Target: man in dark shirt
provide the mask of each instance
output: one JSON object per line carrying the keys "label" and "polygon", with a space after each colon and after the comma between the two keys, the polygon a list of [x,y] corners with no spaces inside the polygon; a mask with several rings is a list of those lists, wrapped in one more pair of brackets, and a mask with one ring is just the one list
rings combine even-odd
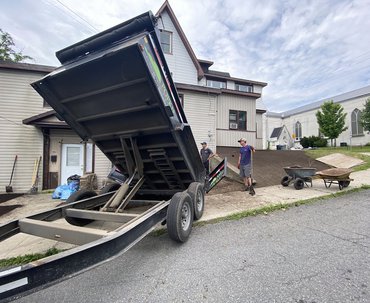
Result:
{"label": "man in dark shirt", "polygon": [[238,142],[241,144],[240,153],[238,163],[238,167],[240,170],[240,175],[243,179],[245,186],[245,190],[248,192],[252,184],[251,175],[251,156],[252,158],[251,152],[255,152],[255,148],[253,146],[247,145],[247,142],[245,138],[241,138]]}
{"label": "man in dark shirt", "polygon": [[202,150],[201,148],[200,153],[202,161],[202,162],[206,170],[206,174],[208,177],[209,173],[209,159],[213,157],[214,155],[211,149],[207,147],[207,142],[202,142],[201,144],[202,146]]}

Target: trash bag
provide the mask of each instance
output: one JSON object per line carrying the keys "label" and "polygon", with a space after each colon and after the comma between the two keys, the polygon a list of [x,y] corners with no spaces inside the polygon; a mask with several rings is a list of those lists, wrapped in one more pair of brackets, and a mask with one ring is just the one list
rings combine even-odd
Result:
{"label": "trash bag", "polygon": [[78,181],[79,184],[81,176],[77,175],[76,173],[75,175],[71,175],[73,176],[68,177],[67,182],[67,184],[69,184],[73,181]]}
{"label": "trash bag", "polygon": [[79,180],[71,180],[69,184],[68,185],[69,189],[73,192],[75,192],[79,190],[80,184]]}
{"label": "trash bag", "polygon": [[61,185],[57,187],[54,191],[52,195],[52,199],[60,199],[62,195],[63,190],[69,189],[68,185]]}
{"label": "trash bag", "polygon": [[72,194],[72,190],[67,186],[67,188],[62,190],[61,196],[60,199],[63,200],[67,200],[70,196]]}

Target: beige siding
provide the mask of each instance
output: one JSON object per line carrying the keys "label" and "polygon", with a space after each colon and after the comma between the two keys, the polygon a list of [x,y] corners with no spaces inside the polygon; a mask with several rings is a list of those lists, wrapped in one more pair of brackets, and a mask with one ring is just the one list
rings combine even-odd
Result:
{"label": "beige siding", "polygon": [[[40,79],[45,74],[33,72],[15,71],[11,70],[1,69],[0,72],[0,192],[4,192],[9,180],[15,155],[19,155],[15,170],[12,183],[14,192],[25,192],[29,190],[31,186],[35,159],[43,155],[43,137],[41,131],[35,127],[22,124],[22,120],[51,109],[49,108],[43,108],[43,99],[31,88],[30,83]],[[39,187],[41,190],[42,182],[42,164],[41,162],[39,174],[40,178]]]}
{"label": "beige siding", "polygon": [[95,147],[95,172],[97,176],[98,180],[98,188],[102,187],[103,181],[104,181],[111,170],[112,166],[112,164],[108,158],[102,153],[98,147]]}
{"label": "beige siding", "polygon": [[174,81],[177,82],[196,85],[198,84],[197,75],[197,71],[194,64],[181,39],[167,12],[163,12],[161,16],[163,23],[160,20],[158,23],[159,28],[172,32],[172,40],[173,54],[165,54],[165,57],[170,70]]}
{"label": "beige siding", "polygon": [[185,91],[183,92],[179,92],[184,94],[184,108],[187,119],[190,125],[196,142],[198,147],[200,148],[200,142],[207,141],[211,149],[215,151],[216,145],[216,97],[215,95]]}
{"label": "beige siding", "polygon": [[[241,137],[246,137],[251,145],[256,145],[256,103],[255,99],[242,96],[236,96],[227,94],[223,94],[218,96],[217,105],[217,145],[222,146],[238,146],[237,140]],[[247,131],[241,131],[229,130],[229,110],[247,111]]]}

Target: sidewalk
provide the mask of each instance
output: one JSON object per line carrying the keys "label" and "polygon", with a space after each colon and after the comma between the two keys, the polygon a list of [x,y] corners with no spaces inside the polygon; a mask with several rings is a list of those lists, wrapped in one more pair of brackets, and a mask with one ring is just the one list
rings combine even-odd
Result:
{"label": "sidewalk", "polygon": [[[298,201],[320,197],[340,192],[338,185],[334,184],[329,188],[326,188],[323,180],[319,179],[313,181],[313,187],[305,188],[301,190],[295,190],[293,184],[286,188],[280,185],[258,188],[256,188],[256,195],[252,197],[246,192],[238,191],[212,195],[207,195],[204,214],[200,221],[208,221],[217,218],[223,217],[240,212],[270,205],[281,204],[286,204]],[[2,242],[0,253],[0,259],[8,258],[26,254],[44,252],[48,249],[54,247],[61,249],[67,249],[73,247],[73,245],[45,239],[23,234],[18,234]],[[51,199],[51,194],[37,194],[39,195],[24,196],[2,203],[4,206],[9,205],[20,204],[24,207],[17,208],[10,212],[0,217],[0,224],[17,219],[52,208],[58,205],[61,201]],[[353,180],[348,188],[341,190],[345,191],[365,185],[370,185],[370,170],[355,172],[350,175]],[[63,225],[65,220],[60,220]]]}

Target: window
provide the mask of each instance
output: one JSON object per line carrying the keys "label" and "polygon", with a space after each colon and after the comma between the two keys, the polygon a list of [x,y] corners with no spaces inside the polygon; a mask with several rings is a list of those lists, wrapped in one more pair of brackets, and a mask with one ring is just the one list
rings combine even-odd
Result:
{"label": "window", "polygon": [[236,130],[246,130],[246,111],[242,111],[230,110],[229,113],[229,129]]}
{"label": "window", "polygon": [[301,124],[298,120],[295,124],[294,130],[295,136],[296,139],[299,140],[302,138],[302,129]]}
{"label": "window", "polygon": [[167,31],[163,30],[160,30],[160,40],[163,52],[167,54],[172,54],[172,32]]}
{"label": "window", "polygon": [[226,82],[219,81],[215,80],[208,80],[208,78],[206,83],[207,87],[218,88],[216,89],[226,88]]}
{"label": "window", "polygon": [[246,92],[253,92],[253,86],[251,85],[245,85],[239,84],[235,84],[235,89],[239,91]]}
{"label": "window", "polygon": [[352,113],[351,116],[351,128],[352,136],[359,136],[363,135],[363,127],[361,123],[361,111],[356,108]]}

